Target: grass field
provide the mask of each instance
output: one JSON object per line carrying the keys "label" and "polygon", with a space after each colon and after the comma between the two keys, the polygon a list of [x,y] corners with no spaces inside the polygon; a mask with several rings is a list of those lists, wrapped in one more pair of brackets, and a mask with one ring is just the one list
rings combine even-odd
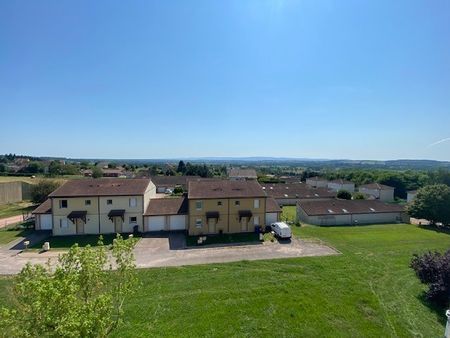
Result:
{"label": "grass field", "polygon": [[70,179],[74,179],[85,178],[84,176],[80,175],[62,175],[64,176],[52,177],[37,176],[34,178],[27,176],[0,176],[0,183],[7,182],[12,182],[19,181],[28,183],[33,184],[35,184],[41,180],[51,180],[66,181]]}
{"label": "grass field", "polygon": [[283,206],[282,209],[281,220],[285,221],[294,222],[296,221],[296,207],[294,206]]}
{"label": "grass field", "polygon": [[33,230],[26,229],[21,227],[12,227],[14,228],[1,229],[0,232],[0,245],[6,244],[19,237],[25,236]]}
{"label": "grass field", "polygon": [[23,202],[12,203],[0,205],[0,219],[12,216],[21,215],[21,214],[31,212],[36,206],[32,203],[28,201],[21,201]]}
{"label": "grass field", "polygon": [[[320,239],[341,251],[343,255],[324,257],[298,258],[182,267],[139,270],[140,288],[125,304],[124,324],[113,335],[119,337],[175,336],[191,337],[206,336],[235,337],[350,337],[432,337],[443,336],[444,315],[442,309],[438,312],[423,301],[422,294],[424,289],[408,266],[413,253],[419,253],[429,249],[444,250],[450,247],[450,235],[409,225],[397,224],[353,227],[293,227],[294,233],[303,238]],[[0,278],[0,304],[10,302],[9,294],[10,280]]]}

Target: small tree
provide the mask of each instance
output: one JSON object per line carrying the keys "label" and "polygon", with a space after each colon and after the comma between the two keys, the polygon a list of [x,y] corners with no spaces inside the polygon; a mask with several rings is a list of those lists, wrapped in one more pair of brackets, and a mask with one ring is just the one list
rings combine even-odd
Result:
{"label": "small tree", "polygon": [[49,194],[58,188],[61,184],[60,182],[52,180],[41,180],[36,184],[31,187],[31,194],[32,202],[35,203],[43,203],[47,198]]}
{"label": "small tree", "polygon": [[365,200],[365,198],[366,198],[364,194],[360,192],[355,192],[353,195],[353,199],[356,200]]}
{"label": "small tree", "polygon": [[349,191],[345,190],[339,190],[337,193],[336,197],[340,199],[351,200],[352,196],[352,195]]}
{"label": "small tree", "polygon": [[133,291],[137,281],[133,251],[136,242],[133,238],[125,240],[118,234],[113,243],[111,253],[112,258],[109,266],[109,270],[116,266],[116,271],[107,271],[108,259],[107,249],[100,241],[98,247],[94,248],[89,247],[81,248],[75,245],[67,253],[60,256],[55,271],[48,266],[27,264],[16,278],[14,292],[16,307],[12,309],[2,308],[0,319],[0,328],[5,336],[12,337],[104,337],[110,334],[120,323],[123,312],[122,307],[127,296]]}
{"label": "small tree", "polygon": [[429,289],[426,293],[427,299],[441,306],[448,306],[450,303],[450,250],[443,254],[443,255],[437,252],[428,252],[421,256],[417,255],[414,255],[410,265],[411,268],[415,270],[417,276],[421,282],[428,285]]}
{"label": "small tree", "polygon": [[423,188],[419,189],[415,198],[412,203],[408,207],[408,212],[411,217],[428,220],[433,224],[437,222],[441,222],[444,224],[450,224],[450,187],[443,184],[438,184],[436,185],[430,185]]}
{"label": "small tree", "polygon": [[92,169],[92,177],[95,178],[101,178],[103,176],[103,172],[102,172],[101,168],[100,168],[96,166]]}
{"label": "small tree", "polygon": [[186,166],[184,162],[185,161],[180,160],[178,165],[177,170],[178,173],[185,174],[186,172]]}

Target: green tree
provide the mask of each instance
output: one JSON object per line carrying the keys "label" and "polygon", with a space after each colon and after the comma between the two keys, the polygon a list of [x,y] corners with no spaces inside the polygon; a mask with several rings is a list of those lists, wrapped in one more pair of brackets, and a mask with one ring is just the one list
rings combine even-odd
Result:
{"label": "green tree", "polygon": [[31,187],[31,197],[33,202],[36,203],[43,203],[47,198],[49,194],[58,188],[61,184],[60,182],[52,180],[41,180],[36,184]]}
{"label": "green tree", "polygon": [[95,178],[101,178],[103,176],[103,172],[102,171],[99,167],[95,166],[92,170],[92,177]]}
{"label": "green tree", "polygon": [[352,199],[352,195],[349,191],[345,190],[339,190],[337,193],[336,197],[340,199],[350,200]]}
{"label": "green tree", "polygon": [[49,164],[48,171],[49,175],[55,176],[57,175],[61,175],[62,173],[62,164],[58,161],[53,161]]}
{"label": "green tree", "polygon": [[[48,266],[27,264],[16,278],[13,294],[16,306],[12,308],[5,308],[1,309],[0,327],[2,334],[8,337],[104,337],[110,334],[121,322],[124,301],[134,290],[137,283],[133,250],[136,242],[134,238],[124,239],[118,234],[113,243],[111,253],[112,259],[108,259],[107,248],[101,242],[101,237],[98,247],[93,248],[89,246],[82,248],[75,245],[66,253],[59,257],[57,266],[53,269]],[[112,271],[112,266],[116,267],[116,271]]]}
{"label": "green tree", "polygon": [[186,166],[184,162],[185,161],[180,160],[178,164],[177,171],[178,173],[185,174],[186,172]]}
{"label": "green tree", "polygon": [[428,220],[433,224],[437,222],[441,222],[446,225],[450,224],[450,187],[443,184],[438,184],[436,185],[430,185],[423,188],[419,189],[415,198],[412,203],[408,207],[408,212],[411,217]]}
{"label": "green tree", "polygon": [[366,198],[364,194],[360,192],[355,192],[353,195],[353,199],[356,200],[364,200]]}

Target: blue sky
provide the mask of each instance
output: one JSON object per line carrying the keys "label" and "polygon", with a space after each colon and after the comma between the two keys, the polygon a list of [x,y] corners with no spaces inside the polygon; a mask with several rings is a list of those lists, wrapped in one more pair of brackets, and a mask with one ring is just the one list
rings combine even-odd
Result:
{"label": "blue sky", "polygon": [[18,1],[0,0],[0,153],[14,152],[33,155],[96,158],[158,158],[216,156],[263,156],[371,159],[418,158],[450,160],[450,1],[363,1],[359,0],[249,1],[242,0],[230,1]]}

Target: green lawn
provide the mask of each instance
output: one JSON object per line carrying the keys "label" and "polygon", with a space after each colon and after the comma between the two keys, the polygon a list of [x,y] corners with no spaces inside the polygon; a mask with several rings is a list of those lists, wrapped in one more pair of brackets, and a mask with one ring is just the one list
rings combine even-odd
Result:
{"label": "green lawn", "polygon": [[286,221],[292,222],[296,222],[296,206],[283,206],[282,209],[281,220]]}
{"label": "green lawn", "polygon": [[[48,238],[41,242],[35,244],[30,247],[32,249],[41,249],[45,241],[46,242],[50,242],[50,249],[68,249],[76,243],[81,247],[88,245],[93,246],[97,246],[99,239],[99,235],[78,235],[76,236],[56,236]],[[102,235],[104,244],[108,245],[112,244],[114,239],[116,238],[116,234],[106,234]],[[129,234],[122,234],[123,238],[128,238]]]}
{"label": "green lawn", "polygon": [[27,229],[20,227],[12,227],[14,228],[1,229],[0,232],[0,245],[6,244],[19,237],[24,237],[32,231],[32,230]]}
{"label": "green lawn", "polygon": [[[206,336],[237,337],[408,337],[414,336],[429,337],[443,336],[443,311],[436,312],[422,300],[422,293],[424,289],[408,266],[413,253],[419,253],[429,249],[444,250],[450,247],[450,235],[420,228],[410,225],[378,225],[354,227],[293,227],[294,233],[303,238],[320,239],[337,248],[343,254],[335,256],[285,259],[180,267],[139,270],[141,288],[125,304],[124,322],[114,336],[119,337],[177,336],[190,337]],[[10,280],[0,280],[0,304],[10,302],[9,294]]]}
{"label": "green lawn", "polygon": [[21,201],[23,202],[12,203],[0,205],[0,218],[4,218],[12,216],[21,215],[25,213],[31,212],[36,206],[31,203],[32,202],[26,201]]}

